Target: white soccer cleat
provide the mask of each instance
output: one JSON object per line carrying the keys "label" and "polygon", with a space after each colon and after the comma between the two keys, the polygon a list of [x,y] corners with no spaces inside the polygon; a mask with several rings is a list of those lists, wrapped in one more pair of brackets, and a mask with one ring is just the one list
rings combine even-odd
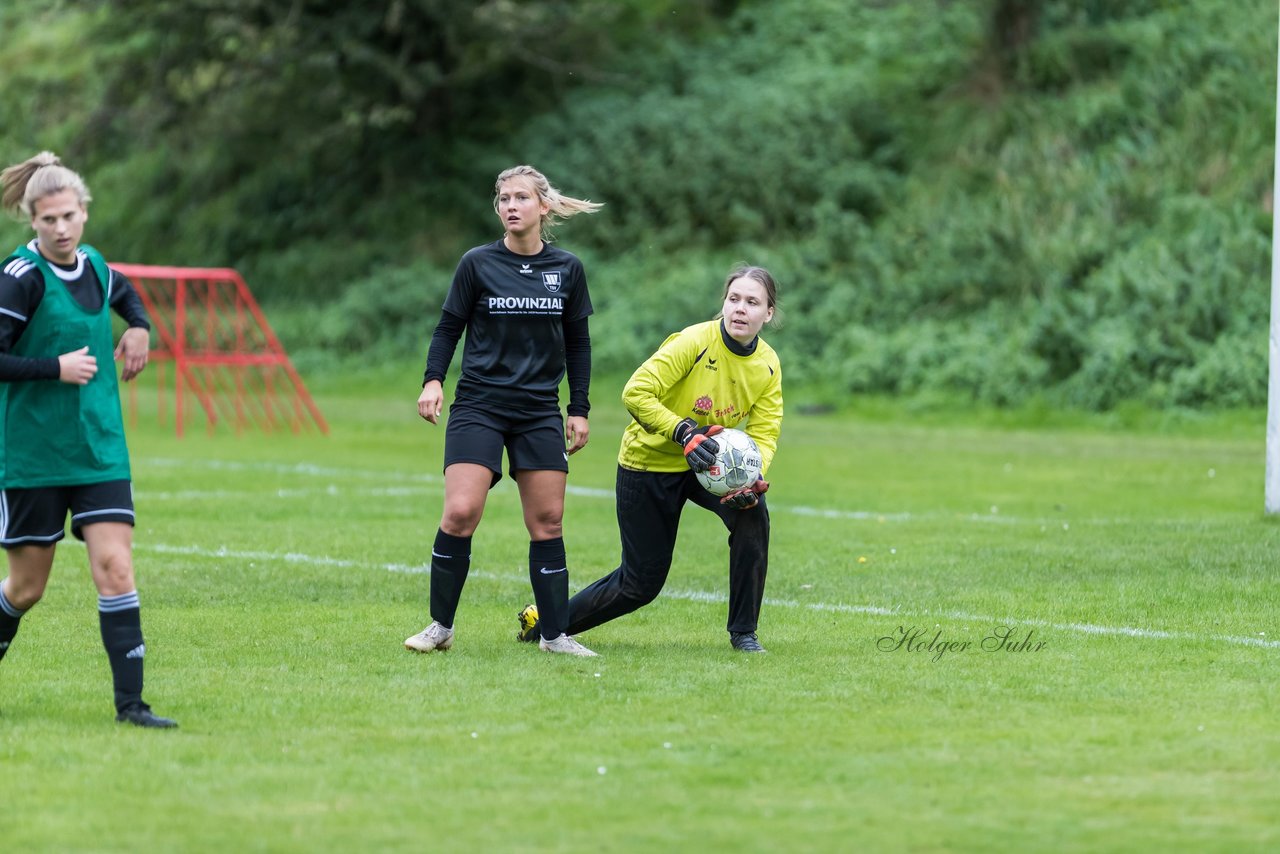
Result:
{"label": "white soccer cleat", "polygon": [[438,622],[434,621],[419,633],[409,637],[404,642],[405,647],[410,650],[425,653],[437,650],[444,651],[450,649],[453,643],[454,630],[443,626]]}
{"label": "white soccer cleat", "polygon": [[594,657],[599,655],[584,646],[571,636],[562,633],[559,637],[552,640],[539,639],[539,649],[550,652],[588,657]]}

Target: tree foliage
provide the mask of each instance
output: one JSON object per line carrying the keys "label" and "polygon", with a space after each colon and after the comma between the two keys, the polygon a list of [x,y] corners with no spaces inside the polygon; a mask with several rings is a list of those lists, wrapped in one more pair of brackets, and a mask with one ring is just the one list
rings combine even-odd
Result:
{"label": "tree foliage", "polygon": [[520,136],[531,117],[549,110],[579,85],[620,85],[622,56],[670,35],[678,17],[688,37],[737,5],[731,0],[536,0],[378,0],[366,3],[322,0],[98,0],[101,13],[90,35],[100,48],[105,96],[85,120],[94,160],[108,170],[119,208],[141,217],[122,248],[141,258],[159,249],[198,257],[209,249],[281,282],[275,290],[299,294],[338,285],[307,280],[315,268],[341,277],[366,268],[395,244],[414,240],[416,251],[433,250],[414,237],[456,218],[457,205],[480,207],[473,157],[477,144]]}
{"label": "tree foliage", "polygon": [[[642,268],[628,280],[663,283],[669,254],[690,249],[769,260],[781,269],[791,327],[775,334],[795,377],[861,393],[957,392],[1005,405],[1046,394],[1068,404],[1103,409],[1134,398],[1157,405],[1256,404],[1264,397],[1267,233],[1274,101],[1248,70],[1274,63],[1274,10],[1255,2],[1223,19],[1220,4],[1009,2],[986,3],[806,3],[807,17],[788,4],[754,5],[734,16],[726,33],[681,60],[678,73],[657,74],[642,96],[627,99],[610,89],[581,93],[536,126],[536,157],[622,208],[577,226],[574,233]],[[657,341],[666,320],[632,312],[621,318],[603,312],[599,322],[612,332]],[[1231,363],[1226,353],[1260,357]]]}
{"label": "tree foliage", "polygon": [[458,253],[497,234],[488,195],[494,173],[516,162],[534,162],[568,193],[606,202],[603,212],[565,224],[564,242],[584,256],[592,279],[597,366],[629,371],[676,325],[711,316],[721,275],[738,258],[769,265],[780,275],[786,326],[768,334],[786,360],[789,382],[826,385],[836,393],[961,394],[1004,406],[1035,398],[1096,409],[1134,399],[1170,406],[1255,405],[1265,398],[1267,285],[1275,101],[1265,72],[1275,66],[1275,7],[1263,0],[920,0],[623,0],[382,0],[364,5],[325,0],[99,0],[88,6],[21,0],[24,38],[0,44],[0,69],[16,82],[0,112],[6,140],[50,139],[74,154],[96,184],[95,235],[129,260],[240,266],[275,305],[309,300],[282,321],[297,349],[420,356]]}

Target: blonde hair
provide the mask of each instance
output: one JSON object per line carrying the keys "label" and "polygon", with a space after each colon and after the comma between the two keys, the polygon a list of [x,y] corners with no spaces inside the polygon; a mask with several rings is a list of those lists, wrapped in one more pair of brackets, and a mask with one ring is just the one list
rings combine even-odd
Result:
{"label": "blonde hair", "polygon": [[540,201],[547,202],[549,211],[540,217],[540,230],[542,239],[552,241],[551,229],[557,223],[580,213],[592,213],[599,210],[604,204],[566,196],[550,184],[547,178],[539,171],[530,165],[518,165],[505,170],[499,174],[495,182],[493,205],[495,212],[499,213],[499,199],[502,183],[515,178],[524,178],[528,179]]}
{"label": "blonde hair", "polygon": [[34,214],[34,203],[47,196],[69,189],[75,192],[81,205],[86,207],[92,198],[86,184],[79,174],[64,166],[56,154],[48,151],[43,151],[23,162],[7,167],[0,174],[0,205],[6,211],[30,219]]}

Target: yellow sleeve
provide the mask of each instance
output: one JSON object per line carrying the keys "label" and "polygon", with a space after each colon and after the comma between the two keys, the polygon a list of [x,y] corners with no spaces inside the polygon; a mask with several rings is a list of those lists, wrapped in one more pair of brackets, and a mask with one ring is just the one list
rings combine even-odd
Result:
{"label": "yellow sleeve", "polygon": [[773,373],[768,386],[752,407],[745,431],[755,442],[761,453],[762,463],[762,476],[767,473],[778,444],[783,416],[782,376],[780,364],[775,361]]}
{"label": "yellow sleeve", "polygon": [[695,362],[701,349],[697,338],[691,331],[697,327],[691,327],[668,337],[654,354],[638,367],[624,387],[622,399],[625,407],[635,420],[646,432],[670,439],[676,426],[682,419],[663,404],[663,399],[672,387],[688,374]]}

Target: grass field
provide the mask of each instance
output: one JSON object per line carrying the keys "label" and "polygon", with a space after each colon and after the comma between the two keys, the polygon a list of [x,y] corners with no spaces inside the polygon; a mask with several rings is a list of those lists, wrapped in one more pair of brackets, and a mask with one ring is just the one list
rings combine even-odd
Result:
{"label": "grass field", "polygon": [[[182,724],[175,733],[116,726],[83,547],[64,542],[46,598],[29,616],[0,670],[0,811],[5,851],[988,851],[1266,851],[1280,846],[1280,633],[1277,576],[1280,528],[1262,514],[1263,419],[1123,432],[1088,424],[1030,429],[889,408],[867,414],[789,415],[771,478],[774,545],[761,634],[767,656],[735,655],[725,635],[726,549],[718,521],[688,507],[668,591],[653,606],[582,636],[602,658],[569,661],[514,642],[515,612],[529,600],[525,534],[509,481],[495,489],[478,535],[452,652],[421,657],[401,645],[427,622],[427,560],[441,505],[441,432],[416,418],[414,369],[407,366],[402,388],[331,380],[315,384],[331,436],[191,431],[182,441],[146,416],[131,430],[137,510],[136,555],[148,648],[148,699]],[[614,384],[596,383],[591,446],[574,460],[565,526],[574,588],[613,568],[618,556],[611,487],[622,416]]]}

